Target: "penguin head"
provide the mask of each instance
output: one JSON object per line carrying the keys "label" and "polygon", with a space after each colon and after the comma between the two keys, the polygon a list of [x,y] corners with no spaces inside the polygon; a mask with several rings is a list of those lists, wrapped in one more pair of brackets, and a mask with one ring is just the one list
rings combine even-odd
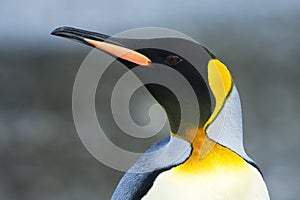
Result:
{"label": "penguin head", "polygon": [[[145,87],[163,108],[166,112],[172,134],[192,142],[190,135],[185,134],[191,130],[203,129],[209,138],[231,149],[244,157],[248,157],[244,151],[242,139],[242,121],[240,101],[238,93],[229,71],[227,67],[222,63],[208,50],[204,46],[192,41],[178,38],[133,39],[112,37],[102,34],[69,27],[61,27],[54,30],[51,34],[71,39],[76,41],[101,50],[113,56],[135,73],[140,80],[145,83]],[[155,44],[159,44],[162,48],[157,48]],[[158,83],[167,83],[166,85]],[[171,84],[171,88],[167,86]]]}

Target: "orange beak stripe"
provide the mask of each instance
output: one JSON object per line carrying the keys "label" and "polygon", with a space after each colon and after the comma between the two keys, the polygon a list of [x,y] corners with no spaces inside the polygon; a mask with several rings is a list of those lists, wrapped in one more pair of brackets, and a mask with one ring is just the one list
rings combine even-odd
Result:
{"label": "orange beak stripe", "polygon": [[147,57],[140,53],[123,47],[108,43],[104,42],[97,41],[89,39],[83,39],[87,42],[97,48],[115,56],[131,62],[141,66],[149,66],[151,62],[151,60]]}

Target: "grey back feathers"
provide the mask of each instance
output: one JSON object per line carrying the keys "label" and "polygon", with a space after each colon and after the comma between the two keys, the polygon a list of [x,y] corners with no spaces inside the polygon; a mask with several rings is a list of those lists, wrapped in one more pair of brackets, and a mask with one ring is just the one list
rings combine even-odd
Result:
{"label": "grey back feathers", "polygon": [[237,88],[234,84],[233,87],[222,108],[215,119],[210,125],[207,129],[207,133],[208,137],[221,145],[226,147],[230,149],[248,161],[254,163],[254,162],[246,153],[244,149],[243,140],[242,114],[241,104],[240,99]]}

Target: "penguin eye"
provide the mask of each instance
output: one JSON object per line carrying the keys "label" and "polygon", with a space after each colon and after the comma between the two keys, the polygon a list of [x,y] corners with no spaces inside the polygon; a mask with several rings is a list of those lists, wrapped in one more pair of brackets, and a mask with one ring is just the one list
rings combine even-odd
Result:
{"label": "penguin eye", "polygon": [[171,54],[172,55],[168,55],[165,59],[165,63],[171,66],[175,65],[182,61],[182,60],[179,56]]}

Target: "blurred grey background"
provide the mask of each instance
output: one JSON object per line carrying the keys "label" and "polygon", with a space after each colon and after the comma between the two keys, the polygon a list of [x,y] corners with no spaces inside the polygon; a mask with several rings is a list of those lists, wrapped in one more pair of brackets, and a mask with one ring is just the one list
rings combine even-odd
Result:
{"label": "blurred grey background", "polygon": [[[87,47],[54,37],[49,34],[54,28],[64,25],[79,27],[109,34],[114,34],[132,28],[150,26],[171,28],[187,34],[206,46],[230,67],[241,96],[244,116],[244,138],[247,151],[257,161],[265,177],[272,199],[277,200],[296,200],[299,195],[300,175],[300,122],[299,108],[300,94],[299,90],[300,64],[300,2],[296,0],[276,1],[217,1],[181,1],[177,0],[127,1],[77,1],[65,0],[39,1],[35,0],[17,1],[2,0],[0,8],[0,164],[0,200],[59,199],[64,200],[73,199],[109,199],[122,173],[106,167],[91,156],[82,144],[76,132],[72,117],[71,102],[73,83],[79,66],[91,49]],[[146,149],[151,143],[141,140],[135,145],[141,149]]]}

